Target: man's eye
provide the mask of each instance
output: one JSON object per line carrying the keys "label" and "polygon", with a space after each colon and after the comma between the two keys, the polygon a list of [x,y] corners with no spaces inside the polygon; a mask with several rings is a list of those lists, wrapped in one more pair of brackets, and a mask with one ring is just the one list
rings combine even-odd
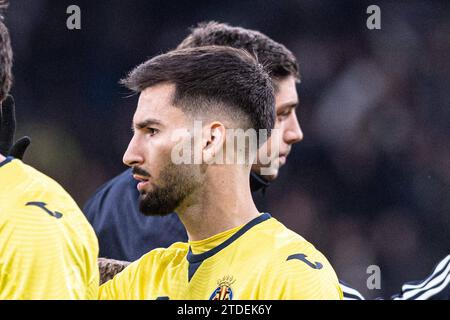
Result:
{"label": "man's eye", "polygon": [[287,111],[289,112],[284,112],[280,114],[277,115],[277,117],[279,120],[283,120],[287,118],[291,113],[293,111]]}
{"label": "man's eye", "polygon": [[152,136],[159,132],[159,130],[154,128],[149,127],[147,128],[146,128],[148,133]]}

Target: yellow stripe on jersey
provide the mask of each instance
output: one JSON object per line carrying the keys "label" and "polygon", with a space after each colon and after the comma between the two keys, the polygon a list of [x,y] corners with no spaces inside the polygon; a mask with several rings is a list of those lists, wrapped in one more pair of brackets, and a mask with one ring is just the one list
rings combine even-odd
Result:
{"label": "yellow stripe on jersey", "polygon": [[62,187],[53,180],[18,160],[8,158],[0,164],[0,300],[5,299],[96,299],[98,295],[99,277],[97,262],[98,244],[94,231],[75,202]]}
{"label": "yellow stripe on jersey", "polygon": [[[232,234],[228,231],[210,238],[192,243],[195,249],[191,249],[190,243],[176,243],[166,249],[155,249],[130,265],[111,280],[100,287],[99,299],[213,299],[217,300],[238,299],[247,300],[262,299],[266,300],[279,299],[342,299],[342,292],[335,272],[325,257],[308,242],[266,213],[261,215],[245,225],[234,229]],[[201,245],[209,250],[202,250]]]}

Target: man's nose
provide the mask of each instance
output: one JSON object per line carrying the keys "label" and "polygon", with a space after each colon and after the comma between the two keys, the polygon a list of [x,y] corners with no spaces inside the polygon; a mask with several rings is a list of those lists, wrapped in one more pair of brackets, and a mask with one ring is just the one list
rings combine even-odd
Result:
{"label": "man's nose", "polygon": [[126,151],[125,152],[123,158],[123,163],[128,166],[132,167],[136,165],[140,165],[143,163],[144,159],[140,150],[140,147],[136,135],[134,135],[129,144]]}
{"label": "man's nose", "polygon": [[304,137],[303,132],[298,121],[298,120],[297,116],[295,112],[292,112],[292,114],[287,123],[285,129],[284,137],[283,138],[286,143],[291,145],[299,142],[304,139],[302,138]]}

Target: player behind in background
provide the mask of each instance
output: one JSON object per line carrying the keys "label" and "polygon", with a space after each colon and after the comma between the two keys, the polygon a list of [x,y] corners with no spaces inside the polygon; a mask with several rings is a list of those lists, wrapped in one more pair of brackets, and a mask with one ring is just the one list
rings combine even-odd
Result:
{"label": "player behind in background", "polygon": [[[15,124],[14,101],[8,94],[12,81],[11,67],[12,63],[12,53],[8,31],[0,17],[0,227],[0,300],[11,299],[93,299],[97,298],[99,282],[99,274],[97,265],[98,243],[93,230],[72,198],[56,182],[19,160],[30,140],[25,136],[13,145]],[[0,0],[0,10],[6,9],[6,1]]]}
{"label": "player behind in background", "polygon": [[[236,129],[255,131],[260,143],[266,139],[260,130],[271,133],[275,120],[275,102],[271,80],[263,67],[247,51],[221,46],[211,46],[176,50],[156,57],[135,68],[123,82],[130,89],[140,94],[137,108],[133,120],[134,134],[124,155],[124,163],[131,167],[140,192],[140,210],[147,215],[165,215],[175,211],[186,228],[190,240],[186,243],[178,242],[166,249],[155,249],[130,265],[100,288],[100,298],[105,299],[272,299],[342,299],[342,294],[335,272],[325,257],[308,242],[266,213],[261,214],[253,203],[249,182],[251,166],[256,157],[257,149],[245,148],[245,163],[238,162],[240,151],[227,130]],[[174,154],[179,155],[179,146],[190,146],[193,138],[194,159],[200,156],[200,162],[181,163],[174,161]],[[199,120],[201,124],[195,137],[188,133],[195,133]],[[224,164],[218,160],[225,156]]]}

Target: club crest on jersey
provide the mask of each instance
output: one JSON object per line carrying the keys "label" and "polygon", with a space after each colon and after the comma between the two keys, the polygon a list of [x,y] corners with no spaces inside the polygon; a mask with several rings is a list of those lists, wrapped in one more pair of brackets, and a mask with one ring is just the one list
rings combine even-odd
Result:
{"label": "club crest on jersey", "polygon": [[218,286],[214,291],[210,297],[210,300],[232,300],[233,298],[233,292],[231,287],[235,282],[235,278],[234,280],[232,276],[225,276],[225,277],[217,281]]}

